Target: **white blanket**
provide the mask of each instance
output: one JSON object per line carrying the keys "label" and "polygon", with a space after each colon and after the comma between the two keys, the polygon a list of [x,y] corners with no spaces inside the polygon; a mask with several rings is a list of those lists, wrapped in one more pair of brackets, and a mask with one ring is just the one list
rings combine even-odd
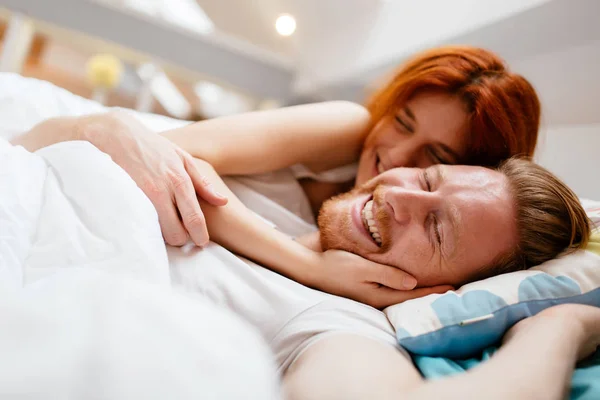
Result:
{"label": "white blanket", "polygon": [[54,273],[58,269],[73,267],[91,267],[116,273],[129,275],[155,283],[169,284],[168,265],[164,243],[161,235],[156,213],[152,205],[131,179],[107,156],[85,142],[71,142],[59,144],[42,149],[34,155],[19,147],[12,147],[4,141],[1,159],[3,189],[0,195],[1,218],[16,235],[7,237],[12,243],[1,254],[12,254],[12,262],[7,263],[13,283],[22,286]]}
{"label": "white blanket", "polygon": [[61,143],[31,154],[0,139],[0,305],[0,354],[0,398],[76,398],[117,399],[147,398],[264,399],[276,398],[278,393],[275,370],[268,350],[257,332],[234,316],[199,299],[176,293],[170,289],[168,262],[155,210],[133,181],[106,155],[84,142]]}

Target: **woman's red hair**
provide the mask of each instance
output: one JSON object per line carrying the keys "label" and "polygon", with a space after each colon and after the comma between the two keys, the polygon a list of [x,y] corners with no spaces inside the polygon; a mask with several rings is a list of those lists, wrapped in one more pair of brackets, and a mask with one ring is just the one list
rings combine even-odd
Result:
{"label": "woman's red hair", "polygon": [[515,155],[532,156],[536,145],[540,120],[540,102],[532,85],[524,77],[510,72],[502,59],[493,53],[484,49],[465,46],[448,46],[430,50],[419,54],[401,67],[390,83],[375,94],[368,105],[375,124],[419,92],[429,90],[443,91],[457,96],[464,101],[470,114],[470,136],[468,140],[468,153],[461,163],[475,165],[494,166]]}

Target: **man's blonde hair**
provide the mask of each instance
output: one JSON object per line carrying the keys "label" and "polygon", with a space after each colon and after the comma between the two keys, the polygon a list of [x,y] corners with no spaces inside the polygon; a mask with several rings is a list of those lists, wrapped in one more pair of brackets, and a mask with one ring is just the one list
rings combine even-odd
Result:
{"label": "man's blonde hair", "polygon": [[518,241],[516,248],[510,254],[505,254],[494,262],[491,268],[486,268],[487,276],[530,268],[554,258],[565,251],[569,252],[586,246],[590,236],[590,222],[578,198],[571,189],[549,171],[527,159],[513,157],[502,164],[496,169],[507,177],[515,204]]}

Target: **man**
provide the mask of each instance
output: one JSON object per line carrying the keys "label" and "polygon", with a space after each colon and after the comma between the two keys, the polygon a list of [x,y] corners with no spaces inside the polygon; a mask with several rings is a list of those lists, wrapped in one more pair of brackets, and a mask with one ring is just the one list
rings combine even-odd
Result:
{"label": "man", "polygon": [[353,252],[378,263],[395,266],[413,275],[422,288],[445,284],[459,286],[470,281],[538,265],[554,257],[567,248],[576,248],[587,243],[590,228],[588,219],[575,194],[547,170],[529,161],[511,158],[496,170],[469,166],[435,166],[425,169],[399,168],[385,172],[365,185],[326,202],[319,216],[320,239],[323,249],[335,248]]}
{"label": "man", "polygon": [[[439,291],[479,277],[530,266],[535,262],[553,257],[565,248],[585,243],[590,230],[584,213],[572,192],[545,170],[527,161],[511,161],[497,171],[475,167],[445,166],[422,169],[392,169],[359,188],[325,203],[319,218],[320,235],[314,234],[301,241],[314,251],[300,252],[295,242],[279,234],[263,223],[257,230],[257,220],[204,163],[196,161],[204,176],[231,199],[226,206],[215,207],[202,203],[212,239],[231,250],[284,273],[290,270],[287,264],[304,263],[315,272],[333,257],[342,260],[338,249],[350,251],[374,262],[399,267],[414,276],[423,288],[409,292],[404,299]],[[292,396],[322,398],[347,398],[352,394],[359,399],[371,392],[376,399],[405,393],[423,384],[410,361],[397,347],[393,330],[384,315],[375,309],[356,302],[308,288],[251,262],[246,261],[218,246],[210,246],[205,250],[187,248],[169,248],[173,280],[191,290],[202,293],[217,303],[231,309],[259,329],[275,353]],[[249,204],[261,204],[276,210],[276,205],[252,200],[261,197],[242,182],[237,182],[237,192]],[[354,393],[334,386],[333,376],[318,367],[326,364],[346,380],[347,388],[355,388]],[[343,286],[345,269],[333,269],[332,285],[338,277]],[[284,210],[270,215],[281,220],[293,218]],[[280,229],[284,224],[273,221]],[[315,281],[324,276],[315,274]],[[343,287],[334,292],[343,294]]]}

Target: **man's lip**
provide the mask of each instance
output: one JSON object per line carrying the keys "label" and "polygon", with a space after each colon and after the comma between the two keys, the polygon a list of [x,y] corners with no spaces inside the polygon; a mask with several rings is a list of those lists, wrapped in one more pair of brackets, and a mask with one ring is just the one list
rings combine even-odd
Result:
{"label": "man's lip", "polygon": [[365,205],[368,201],[372,199],[372,195],[367,195],[363,198],[361,198],[357,201],[355,203],[352,210],[352,218],[357,230],[361,232],[365,236],[366,240],[374,246],[379,247],[373,239],[371,235],[367,230],[364,225],[362,219],[362,210],[364,209]]}

